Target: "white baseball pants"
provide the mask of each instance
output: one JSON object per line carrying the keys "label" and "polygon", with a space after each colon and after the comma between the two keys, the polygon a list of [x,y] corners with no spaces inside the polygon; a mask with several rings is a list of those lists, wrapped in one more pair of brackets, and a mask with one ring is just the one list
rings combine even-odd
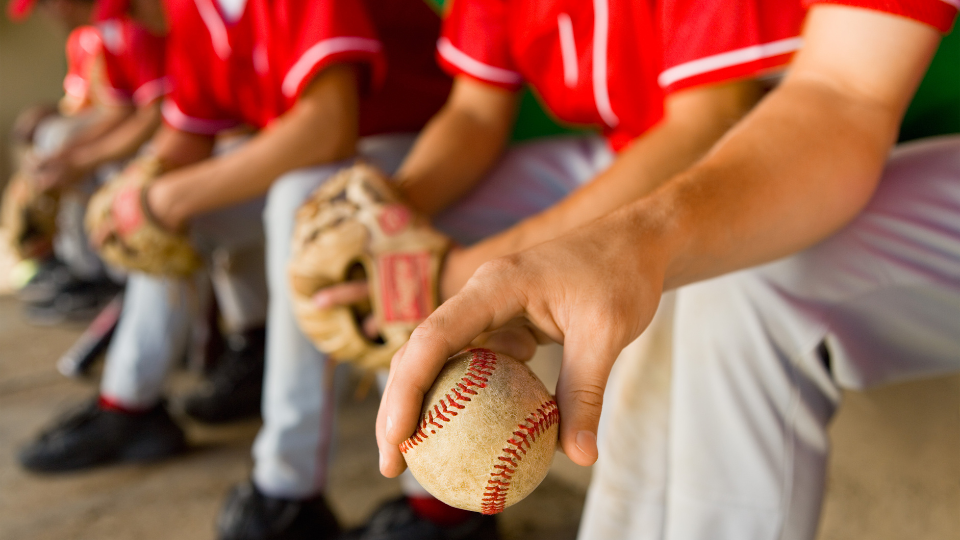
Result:
{"label": "white baseball pants", "polygon": [[[604,537],[611,539],[809,540],[815,537],[822,500],[828,444],[826,426],[838,407],[841,388],[858,388],[960,371],[960,137],[951,136],[910,143],[894,150],[874,198],[861,215],[839,233],[804,252],[769,264],[686,287],[678,292],[673,343],[674,363],[666,469],[661,485],[647,488],[661,493],[662,529]],[[636,459],[643,459],[645,444],[637,440]],[[656,513],[655,496],[646,507]]]}
{"label": "white baseball pants", "polygon": [[[267,370],[264,392],[263,425],[254,447],[254,481],[263,492],[276,497],[303,498],[323,490],[326,479],[334,411],[332,383],[333,368],[302,334],[296,324],[288,291],[287,265],[296,210],[313,190],[338,170],[351,163],[346,162],[291,172],[277,180],[268,196],[265,218],[270,298],[267,343]],[[461,243],[470,244],[513,225],[524,218],[549,207],[609,166],[613,157],[605,141],[595,136],[559,138],[518,145],[508,151],[486,180],[461,201],[435,218],[435,225]],[[359,156],[389,172],[396,169],[414,141],[413,135],[369,137],[360,142]],[[408,480],[404,489],[414,489],[413,483]]]}
{"label": "white baseball pants", "polygon": [[[188,354],[190,338],[205,318],[204,309],[208,278],[218,302],[225,332],[237,332],[262,326],[266,320],[267,298],[264,258],[264,233],[261,225],[264,197],[198,216],[190,221],[192,244],[207,261],[206,269],[189,280],[162,278],[138,272],[129,273],[126,286],[122,314],[108,351],[101,386],[101,397],[131,409],[152,407],[162,396],[164,382],[172,363]],[[235,151],[246,141],[246,136],[219,140],[213,154],[220,155]]]}

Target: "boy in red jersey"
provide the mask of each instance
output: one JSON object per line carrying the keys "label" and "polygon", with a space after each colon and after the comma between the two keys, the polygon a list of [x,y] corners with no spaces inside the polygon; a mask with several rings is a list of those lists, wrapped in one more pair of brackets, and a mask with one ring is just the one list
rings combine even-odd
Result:
{"label": "boy in red jersey", "polygon": [[690,284],[678,292],[668,468],[659,538],[811,539],[815,536],[823,493],[827,446],[826,426],[838,404],[841,389],[960,370],[960,180],[956,136],[909,144],[889,155],[902,116],[944,32],[952,26],[958,6],[953,0],[810,0],[803,47],[785,80],[698,164],[668,182],[655,193],[573,233],[482,267],[464,289],[426,321],[395,360],[377,426],[385,473],[394,475],[403,467],[397,447],[418,420],[420,392],[429,385],[446,357],[481,334],[521,315],[567,347],[558,397],[562,413],[561,443],[572,460],[587,465],[597,458],[595,438],[607,376],[619,350],[647,326],[663,290]]}

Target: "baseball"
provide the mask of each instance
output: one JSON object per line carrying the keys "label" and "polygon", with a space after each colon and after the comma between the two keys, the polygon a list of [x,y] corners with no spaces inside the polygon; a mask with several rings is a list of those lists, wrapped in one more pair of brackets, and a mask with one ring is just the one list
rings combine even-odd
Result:
{"label": "baseball", "polygon": [[526,365],[512,358],[483,349],[474,349],[454,356],[448,361],[425,397],[421,421],[415,434],[399,446],[413,475],[432,495],[449,505],[486,514],[496,514],[529,495],[544,479],[551,465],[558,439],[559,411],[554,398]]}

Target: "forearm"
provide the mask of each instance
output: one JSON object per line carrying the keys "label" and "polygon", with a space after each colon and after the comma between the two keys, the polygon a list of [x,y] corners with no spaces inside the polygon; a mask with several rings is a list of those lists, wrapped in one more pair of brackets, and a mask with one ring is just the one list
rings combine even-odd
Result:
{"label": "forearm", "polygon": [[491,238],[479,243],[463,253],[464,261],[471,261],[471,272],[486,261],[537,245],[608,214],[626,204],[650,193],[676,174],[686,169],[703,156],[727,130],[745,115],[761,97],[761,86],[755,81],[741,81],[723,85],[691,89],[671,96],[667,99],[665,119],[626,148],[608,169],[556,205]]}
{"label": "forearm", "polygon": [[496,162],[508,141],[516,114],[517,100],[516,94],[467,80],[458,80],[446,105],[425,127],[396,176],[401,191],[410,204],[425,214],[431,215],[441,210],[467,193]]}
{"label": "forearm", "polygon": [[[634,235],[637,247],[655,243],[665,247],[665,288],[672,288],[779,258],[820,241],[852,219],[869,200],[896,134],[900,112],[884,105],[853,102],[814,82],[791,85],[772,96],[724,140],[705,160],[615,217],[628,234]],[[651,237],[647,231],[658,231]]]}
{"label": "forearm", "polygon": [[310,88],[293,108],[245,144],[240,151],[206,160],[170,173],[161,178],[162,188],[157,194],[168,222],[181,223],[195,215],[215,209],[229,206],[263,195],[278,177],[291,170],[345,159],[354,154],[357,137],[357,94],[351,68],[346,67],[327,70],[349,69],[349,76],[341,76],[333,89],[323,83]]}
{"label": "forearm", "polygon": [[94,109],[88,112],[79,113],[83,115],[90,115],[89,124],[86,125],[83,130],[68,141],[65,151],[95,141],[126,121],[130,116],[134,114],[134,108],[125,106],[111,106],[100,109]]}
{"label": "forearm", "polygon": [[72,152],[78,167],[89,171],[106,163],[123,159],[134,155],[144,143],[146,143],[158,128],[161,120],[159,102],[137,109],[135,113],[125,119],[111,130],[99,138],[74,148]]}

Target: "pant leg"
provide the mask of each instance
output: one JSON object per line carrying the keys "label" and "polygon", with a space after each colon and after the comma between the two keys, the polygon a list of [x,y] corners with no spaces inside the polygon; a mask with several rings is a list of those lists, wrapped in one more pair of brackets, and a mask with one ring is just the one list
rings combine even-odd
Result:
{"label": "pant leg", "polygon": [[130,409],[147,408],[155,404],[161,397],[165,378],[172,363],[184,354],[190,330],[189,322],[195,313],[195,300],[191,293],[191,287],[183,280],[160,278],[133,271],[128,276],[122,314],[108,350],[100,390],[104,398]]}
{"label": "pant leg", "polygon": [[[262,491],[276,497],[303,498],[321,491],[325,485],[334,413],[332,382],[334,367],[299,330],[293,312],[288,283],[287,270],[296,211],[312,191],[339,170],[351,164],[350,160],[334,164],[298,170],[279,177],[270,190],[264,214],[264,226],[267,238],[267,276],[270,295],[267,328],[267,356],[263,408],[263,425],[257,437],[253,451],[255,463],[253,479]],[[414,139],[412,135],[365,138],[359,145],[362,157],[391,172],[397,168]]]}
{"label": "pant leg", "polygon": [[960,137],[946,137],[903,146],[893,154],[876,194],[863,213],[839,233],[807,251],[767,265],[684,288],[677,298],[666,539],[812,539],[815,535],[822,501],[828,444],[826,427],[839,401],[839,386],[860,387],[960,370]]}
{"label": "pant leg", "polygon": [[672,337],[675,294],[667,293],[662,300],[656,315],[641,337],[627,347],[620,355],[610,376],[604,398],[604,406],[598,438],[599,457],[594,467],[578,535],[579,540],[614,540],[662,538],[666,504],[668,431],[672,357]]}
{"label": "pant leg", "polygon": [[[128,277],[121,318],[107,354],[104,376],[101,382],[101,395],[125,407],[134,408],[148,407],[159,401],[167,373],[174,362],[185,355],[194,322],[205,315],[200,308],[199,289],[205,287],[206,273],[201,273],[189,280],[159,277],[133,271]],[[263,235],[259,217],[263,207],[263,198],[199,216],[192,222],[191,235],[195,246],[208,262],[214,287],[228,331],[238,331],[262,325],[266,315],[266,295],[263,265]]]}

